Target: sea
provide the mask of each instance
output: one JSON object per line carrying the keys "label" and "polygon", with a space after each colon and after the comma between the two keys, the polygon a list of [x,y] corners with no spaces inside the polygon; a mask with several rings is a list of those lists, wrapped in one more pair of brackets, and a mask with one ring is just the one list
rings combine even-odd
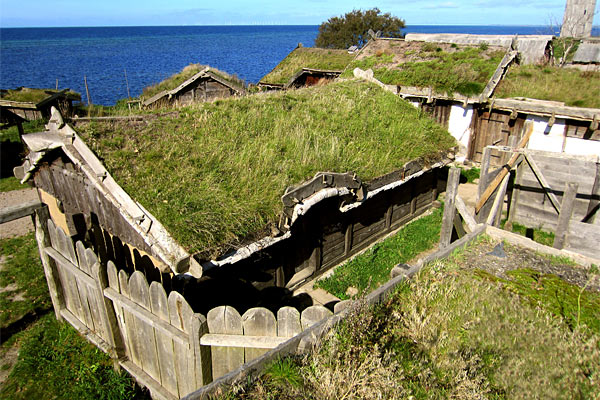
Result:
{"label": "sea", "polygon": [[[119,99],[139,96],[143,88],[161,81],[192,63],[209,65],[235,75],[249,83],[256,83],[269,72],[290,52],[300,43],[306,46],[313,46],[318,32],[318,26],[277,26],[171,26],[149,27],[79,27],[57,28],[0,28],[0,89],[10,89],[24,87],[71,89],[82,94],[83,102],[87,102],[84,80],[88,84],[90,99],[93,104],[112,105]],[[552,33],[547,26],[474,26],[414,25],[405,27],[404,33],[459,33],[482,34],[547,34]],[[595,35],[600,34],[595,27]]]}

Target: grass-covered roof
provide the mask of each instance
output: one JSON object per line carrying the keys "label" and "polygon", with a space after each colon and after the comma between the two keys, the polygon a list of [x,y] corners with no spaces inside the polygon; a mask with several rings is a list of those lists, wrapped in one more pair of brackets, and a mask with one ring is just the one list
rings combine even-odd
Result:
{"label": "grass-covered roof", "polygon": [[298,72],[303,68],[334,71],[343,71],[355,56],[349,53],[345,50],[325,49],[319,48],[297,47],[270,72],[261,79],[259,83],[274,84],[285,84]]}
{"label": "grass-covered roof", "polygon": [[[59,90],[49,89],[31,88],[21,87],[16,89],[1,90],[0,97],[2,100],[19,102],[28,102],[37,104],[55,94],[60,92]],[[72,91],[67,91],[64,95],[74,100],[80,100],[81,98],[80,94]]]}
{"label": "grass-covered roof", "polygon": [[144,88],[141,97],[145,99],[150,98],[159,93],[165,91],[173,90],[186,81],[198,73],[209,67],[209,71],[230,84],[236,86],[243,88],[245,83],[240,79],[223,71],[200,64],[189,64],[188,66],[184,67],[182,71],[173,75],[154,85]]}
{"label": "grass-covered roof", "polygon": [[513,97],[522,97],[564,102],[568,106],[595,108],[600,108],[600,71],[582,71],[575,69],[546,66],[528,65],[526,66],[513,66],[497,87],[495,93],[496,97],[506,98]]}
{"label": "grass-covered roof", "polygon": [[505,49],[484,45],[477,47],[445,43],[431,43],[388,39],[384,40],[371,41],[348,67],[342,76],[352,76],[352,71],[357,67],[363,69],[372,69],[375,78],[386,84],[404,86],[431,87],[437,92],[451,94],[455,92],[465,95],[477,95],[481,93],[497,68],[505,53]]}
{"label": "grass-covered roof", "polygon": [[306,181],[319,171],[342,172],[354,171],[365,181],[401,168],[409,160],[434,154],[455,146],[455,141],[444,129],[404,100],[371,84],[354,81],[345,81],[324,86],[286,92],[263,94],[194,105],[181,110],[178,114],[160,115],[143,125],[132,126],[123,121],[110,124],[93,123],[80,128],[81,136],[103,161],[109,171],[123,188],[155,216],[188,252],[214,256],[245,241],[263,236],[269,223],[276,223],[283,208],[280,198],[288,186]]}

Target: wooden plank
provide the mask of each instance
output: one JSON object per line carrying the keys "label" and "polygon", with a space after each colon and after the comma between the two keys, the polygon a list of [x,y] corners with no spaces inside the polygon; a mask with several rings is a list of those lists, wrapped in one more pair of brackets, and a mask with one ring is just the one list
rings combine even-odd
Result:
{"label": "wooden plank", "polygon": [[521,193],[521,189],[524,166],[522,162],[516,169],[516,174],[513,187],[510,204],[509,203],[507,222],[505,226],[506,230],[512,230],[512,225],[515,220],[517,214],[517,210]]}
{"label": "wooden plank", "polygon": [[560,213],[560,207],[559,202],[555,194],[550,191],[551,187],[546,180],[541,170],[535,161],[532,156],[525,153],[525,159],[529,165],[535,176],[539,182],[542,188],[550,200],[553,206],[558,213]]}
{"label": "wooden plank", "polygon": [[194,313],[192,309],[182,295],[176,291],[172,291],[168,297],[169,313],[172,326],[185,333],[187,341],[174,341],[175,367],[180,396],[193,392],[196,388],[196,382],[195,361],[193,354],[194,349],[189,342],[189,338],[192,333],[192,328],[191,324]]}
{"label": "wooden plank", "polygon": [[473,231],[477,225],[477,224],[472,214],[465,203],[463,199],[456,193],[455,200],[455,206],[458,211],[462,217],[468,228],[469,232]]}
{"label": "wooden plank", "polygon": [[287,306],[279,309],[277,313],[277,336],[284,338],[288,338],[292,337],[296,335],[302,331],[300,312],[296,308]]}
{"label": "wooden plank", "polygon": [[[483,205],[485,204],[496,188],[501,182],[508,173],[508,172],[515,164],[519,157],[519,153],[514,153],[506,165],[507,167],[500,171],[498,175],[486,189],[477,203],[475,207],[476,214],[478,213]],[[534,126],[532,122],[527,122],[524,128],[526,131],[519,143],[518,148],[524,148],[527,144],[533,132],[533,128]]]}
{"label": "wooden plank", "polygon": [[[99,305],[97,304],[96,297],[93,291],[96,287],[96,282],[92,279],[95,285],[89,285],[78,281],[78,285],[81,302],[84,306],[84,310],[89,318],[87,326],[91,330],[95,332],[104,339],[106,338],[107,334],[103,329],[103,323],[99,311]],[[85,274],[91,277],[91,266],[88,264],[85,252],[85,248],[82,242],[78,241],[75,246],[77,254],[78,264],[73,266],[78,267]]]}
{"label": "wooden plank", "polygon": [[[135,339],[141,342],[141,351],[140,355],[142,359],[143,370],[147,373],[154,379],[160,382],[160,369],[158,363],[158,358],[156,342],[152,325],[149,324],[147,319],[143,318],[136,318],[135,322],[137,333]],[[149,288],[145,276],[140,271],[136,271],[130,276],[129,283],[130,299],[150,313],[150,301]]]}
{"label": "wooden plank", "polygon": [[[285,342],[290,339],[285,337],[267,336],[240,335],[218,334],[212,334],[208,333],[200,338],[200,344],[204,346],[225,347],[236,347],[249,349],[261,352],[261,355],[265,353],[268,349],[272,349]],[[253,360],[253,357],[246,362]]]}
{"label": "wooden plank", "polygon": [[[207,315],[207,322],[210,334],[218,334],[243,335],[242,319],[240,315],[233,307],[225,306],[220,306],[209,311]],[[214,380],[237,368],[244,364],[244,352],[243,348],[224,347],[226,348],[217,347],[211,349],[213,376]]]}
{"label": "wooden plank", "polygon": [[71,325],[82,335],[89,341],[105,353],[110,354],[111,349],[109,345],[101,338],[90,330],[75,316],[67,309],[61,309],[61,317]]}
{"label": "wooden plank", "polygon": [[[114,308],[112,306],[112,302],[104,296],[103,290],[108,287],[108,283],[106,271],[96,259],[92,266],[92,275],[96,282],[97,286],[94,293],[97,297],[97,303],[99,307],[98,311],[104,324],[103,327],[106,334],[103,338],[112,348],[111,355],[116,362],[124,353],[124,346],[121,338]],[[91,256],[95,256],[91,249],[87,249],[86,251],[90,264],[93,260]]]}
{"label": "wooden plank", "polygon": [[58,273],[57,267],[54,260],[50,258],[44,250],[47,247],[51,246],[48,230],[48,221],[50,216],[47,205],[36,210],[35,215],[35,234],[39,252],[48,286],[51,299],[56,317],[58,321],[63,321],[60,312],[66,306],[63,291]]}
{"label": "wooden plank", "polygon": [[179,397],[173,395],[160,385],[160,383],[155,380],[151,377],[135,364],[129,361],[120,361],[119,363],[129,374],[133,376],[140,385],[145,387],[150,390],[151,395],[152,399],[157,400],[175,400],[179,398]]}
{"label": "wooden plank", "polygon": [[[175,356],[174,352],[173,341],[171,337],[158,329],[155,329],[155,334],[160,373],[160,383],[172,394],[179,396],[175,367],[174,362]],[[149,289],[151,312],[167,324],[170,324],[170,320],[168,303],[168,299],[165,291],[162,285],[157,282],[152,282]]]}
{"label": "wooden plank", "polygon": [[[123,307],[118,301],[110,300],[112,303],[112,309],[114,310],[118,326],[118,332],[122,339],[118,341],[124,348],[118,350],[119,353],[124,353],[127,358],[132,359],[131,351],[132,345],[129,338],[124,315]],[[116,266],[111,260],[107,266],[107,270],[108,288],[121,296],[119,278]],[[105,297],[105,301],[109,300],[104,293],[107,288],[103,288],[103,296]]]}
{"label": "wooden plank", "polygon": [[330,310],[321,305],[314,305],[305,309],[301,314],[301,322],[303,330],[308,328],[333,314]]}
{"label": "wooden plank", "polygon": [[191,326],[190,343],[193,345],[194,365],[196,381],[195,387],[199,388],[213,381],[212,376],[211,354],[209,346],[201,346],[201,338],[208,334],[208,327],[206,318],[202,315],[196,312],[192,317]]}
{"label": "wooden plank", "polygon": [[[277,321],[274,314],[268,309],[261,307],[248,309],[242,316],[242,322],[244,335],[253,336],[277,337]],[[259,357],[267,351],[255,348],[248,346],[250,347],[245,348],[245,362],[246,362]]]}
{"label": "wooden plank", "polygon": [[576,195],[577,195],[578,185],[575,183],[570,182],[567,183],[558,218],[558,224],[555,233],[555,237],[553,247],[559,249],[563,248],[567,242],[567,237],[569,230],[569,223],[571,219]]}
{"label": "wooden plank", "polygon": [[120,292],[121,296],[117,296],[117,293],[112,293],[112,288],[107,288],[104,292],[107,297],[122,306],[125,324],[124,324],[127,336],[129,338],[131,361],[141,369],[143,370],[142,348],[139,340],[137,340],[138,332],[136,329],[136,322],[135,311],[144,310],[138,305],[130,300],[129,283],[129,278],[125,271],[121,270],[118,272]]}
{"label": "wooden plank", "polygon": [[593,224],[600,225],[600,167],[600,161],[596,165],[596,172],[593,186],[591,192],[591,197],[586,214],[585,221]]}
{"label": "wooden plank", "polygon": [[0,209],[0,224],[22,218],[32,214],[38,209],[44,205],[38,200],[31,201],[14,206],[6,207]]}
{"label": "wooden plank", "polygon": [[455,167],[451,167],[448,174],[446,193],[442,223],[440,235],[440,240],[439,244],[440,248],[445,248],[450,244],[452,235],[455,212],[455,198],[458,190],[458,186],[460,178],[460,169]]}
{"label": "wooden plank", "polygon": [[487,218],[486,223],[488,225],[499,226],[499,220],[498,216],[501,216],[504,199],[510,176],[509,172],[503,179],[501,185],[495,198],[492,207],[491,211]]}

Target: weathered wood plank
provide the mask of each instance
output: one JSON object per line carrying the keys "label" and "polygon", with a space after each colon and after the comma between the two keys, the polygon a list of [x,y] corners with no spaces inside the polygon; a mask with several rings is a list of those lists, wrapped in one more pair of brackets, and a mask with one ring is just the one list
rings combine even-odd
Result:
{"label": "weathered wood plank", "polygon": [[439,244],[440,248],[445,248],[450,244],[452,235],[455,212],[456,212],[455,205],[455,198],[458,190],[458,186],[460,178],[460,168],[453,167],[449,169],[446,191],[446,195],[440,236],[440,240]]}
{"label": "weathered wood plank", "polygon": [[[200,338],[200,344],[204,346],[227,347],[238,347],[260,351],[263,355],[268,349],[272,349],[290,339],[285,337],[242,335],[220,334],[212,334],[208,333]],[[245,362],[250,361],[255,358],[253,358]]]}
{"label": "weathered wood plank", "polygon": [[48,286],[51,299],[57,320],[62,321],[60,310],[66,306],[60,279],[55,261],[48,256],[44,250],[47,247],[51,246],[48,230],[48,221],[50,217],[47,205],[36,210],[35,215],[35,232],[38,249],[44,270],[45,275]]}
{"label": "weathered wood plank", "polygon": [[[103,329],[106,336],[102,337],[112,348],[111,355],[116,362],[124,353],[124,347],[122,339],[119,332],[119,328],[114,308],[112,302],[105,297],[103,290],[108,287],[107,272],[96,259],[92,266],[92,275],[96,282],[97,286],[94,292],[96,296],[99,308],[98,312],[103,323]],[[86,252],[88,256],[88,262],[93,262],[95,255],[91,249],[87,249]]]}
{"label": "weathered wood plank", "polygon": [[[149,374],[154,379],[160,382],[160,369],[158,363],[158,358],[156,342],[153,327],[145,319],[137,318],[135,322],[136,326],[137,334],[135,338],[141,342],[141,348],[142,352],[140,355],[142,358],[143,370]],[[141,272],[137,271],[131,275],[129,282],[129,289],[132,302],[133,301],[149,312],[151,308],[150,303],[149,287],[145,277]]]}
{"label": "weathered wood plank", "polygon": [[[210,334],[220,334],[243,335],[243,329],[241,316],[233,307],[225,306],[220,306],[209,311],[207,315],[207,322]],[[213,379],[216,379],[235,369],[244,364],[244,352],[243,348],[235,348],[229,347],[223,348],[219,347],[211,349],[213,375]]]}
{"label": "weathered wood plank", "polygon": [[491,211],[487,218],[486,223],[488,225],[499,226],[499,217],[502,213],[502,209],[510,175],[509,172],[503,179],[497,194],[494,200]]}
{"label": "weathered wood plank", "polygon": [[302,331],[300,312],[296,308],[287,306],[279,309],[277,313],[277,336],[285,338],[289,338],[294,336]]}
{"label": "weathered wood plank", "polygon": [[[173,341],[171,337],[160,330],[155,329],[155,333],[160,371],[160,382],[170,393],[179,396],[174,360],[175,360]],[[150,284],[150,298],[151,312],[167,324],[170,324],[170,320],[168,303],[168,299],[164,289],[157,281]]]}
{"label": "weathered wood plank", "polygon": [[572,215],[575,198],[577,194],[578,186],[576,183],[569,182],[566,186],[565,193],[563,197],[558,219],[558,223],[554,238],[553,248],[562,249],[566,244],[569,231],[569,225]]}
{"label": "weathered wood plank", "polygon": [[196,378],[196,389],[212,382],[212,364],[210,346],[201,346],[201,341],[202,337],[208,334],[208,328],[207,319],[202,315],[198,313],[192,315],[190,341],[193,347],[195,376]]}
{"label": "weathered wood plank", "polygon": [[473,231],[477,225],[477,223],[474,218],[473,215],[464,202],[464,200],[457,194],[455,197],[455,206],[458,211],[462,217],[468,228],[469,232]]}
{"label": "weathered wood plank", "polygon": [[29,202],[23,203],[15,206],[5,207],[0,210],[0,224],[22,218],[32,214],[38,209],[44,205],[38,200],[34,200]]}
{"label": "weathered wood plank", "polygon": [[168,296],[169,313],[171,321],[171,325],[184,332],[187,340],[185,342],[175,341],[174,343],[175,365],[176,373],[180,395],[188,394],[196,389],[196,382],[195,361],[193,355],[193,348],[188,340],[192,331],[191,325],[194,312],[182,295],[176,291],[172,291]]}
{"label": "weathered wood plank", "polygon": [[[95,332],[104,339],[107,333],[103,329],[103,324],[98,311],[99,307],[97,303],[95,293],[92,292],[96,285],[92,286],[80,281],[76,275],[77,284],[81,302],[84,307],[84,312],[86,316],[86,324],[90,330]],[[91,268],[88,264],[85,252],[85,248],[82,242],[78,241],[76,244],[76,248],[78,263],[73,265],[79,268],[83,273],[91,277]]]}
{"label": "weathered wood plank", "polygon": [[[258,307],[247,310],[242,316],[242,322],[244,335],[253,336],[277,337],[277,320],[271,311],[265,308]],[[259,357],[267,351],[250,347],[249,347],[245,349],[245,362],[246,362]]]}
{"label": "weathered wood plank", "polygon": [[111,289],[105,289],[105,295],[122,306],[125,324],[124,324],[129,340],[131,361],[141,369],[143,370],[143,361],[142,354],[143,350],[141,346],[140,340],[137,340],[138,336],[138,332],[136,328],[136,318],[134,314],[136,308],[142,308],[138,305],[130,300],[129,282],[129,278],[126,272],[122,270],[118,272],[120,291],[121,297],[114,295],[111,296]]}
{"label": "weathered wood plank", "polygon": [[151,377],[135,364],[129,361],[119,361],[120,365],[130,374],[135,378],[138,383],[145,387],[149,389],[151,394],[152,399],[157,400],[175,400],[179,398],[179,397],[173,395],[160,385],[160,383],[155,380]]}
{"label": "weathered wood plank", "polygon": [[525,153],[525,159],[534,173],[540,184],[542,188],[546,193],[549,199],[551,200],[552,204],[558,213],[560,213],[560,207],[559,202],[555,194],[550,191],[551,187],[546,180],[541,170],[538,166],[533,157]]}
{"label": "weathered wood plank", "polygon": [[[117,301],[110,299],[112,302],[112,307],[115,313],[116,318],[120,334],[122,339],[121,343],[123,346],[123,351],[127,358],[132,359],[131,350],[132,345],[129,339],[127,329],[125,323],[125,318],[122,305]],[[115,265],[111,260],[107,266],[108,287],[121,296],[120,291],[119,276]],[[105,289],[107,288],[103,288],[103,296]]]}
{"label": "weathered wood plank", "polygon": [[314,305],[305,309],[301,314],[301,322],[303,330],[308,328],[333,314],[330,310],[320,305]]}

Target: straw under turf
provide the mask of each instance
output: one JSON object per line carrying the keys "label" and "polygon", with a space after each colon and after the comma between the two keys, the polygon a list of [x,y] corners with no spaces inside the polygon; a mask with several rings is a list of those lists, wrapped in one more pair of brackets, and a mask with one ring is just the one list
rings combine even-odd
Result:
{"label": "straw under turf", "polygon": [[280,198],[286,187],[304,181],[320,171],[355,172],[365,181],[401,168],[407,161],[420,157],[428,158],[455,145],[455,141],[447,131],[407,102],[374,85],[355,81],[345,81],[319,87],[244,97],[194,105],[149,121],[146,125],[131,126],[124,122],[113,124],[94,123],[81,128],[81,135],[102,160],[120,185],[156,217],[188,252],[212,256],[265,234],[268,224],[277,222],[282,206]]}

